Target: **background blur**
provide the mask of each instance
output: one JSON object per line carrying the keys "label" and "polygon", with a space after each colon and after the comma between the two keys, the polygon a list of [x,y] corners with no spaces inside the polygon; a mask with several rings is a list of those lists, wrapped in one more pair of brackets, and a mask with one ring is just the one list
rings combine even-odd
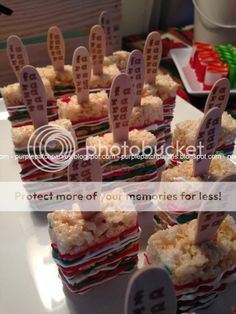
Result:
{"label": "background blur", "polygon": [[63,32],[66,42],[66,62],[71,64],[72,55],[75,48],[80,45],[87,46],[89,30],[91,26],[98,23],[98,18],[101,11],[108,10],[112,14],[114,22],[114,29],[116,36],[116,49],[121,48],[121,36],[144,33],[154,29],[165,28],[169,26],[177,26],[191,24],[193,20],[193,11],[192,0],[89,0],[39,0],[0,0],[0,4],[10,8],[13,12],[10,16],[3,14],[0,15],[0,86],[16,81],[6,56],[6,40],[10,35],[15,34],[21,37],[27,48],[31,64],[35,66],[43,66],[49,63],[49,59],[46,46],[46,36],[48,28],[53,25],[57,25]]}

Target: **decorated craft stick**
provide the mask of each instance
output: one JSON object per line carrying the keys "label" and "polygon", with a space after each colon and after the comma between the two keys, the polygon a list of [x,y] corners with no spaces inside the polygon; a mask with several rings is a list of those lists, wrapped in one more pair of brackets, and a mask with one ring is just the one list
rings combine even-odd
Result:
{"label": "decorated craft stick", "polygon": [[216,148],[218,144],[219,135],[221,127],[221,119],[222,113],[219,108],[211,108],[204,117],[199,127],[195,143],[195,146],[197,150],[197,156],[193,161],[193,174],[195,177],[200,176],[204,176],[208,174],[209,167],[211,162],[210,156],[214,153]]}
{"label": "decorated craft stick", "polygon": [[60,30],[57,26],[53,26],[49,28],[47,36],[47,43],[48,51],[50,58],[52,64],[55,71],[62,71],[64,70],[65,58],[65,45],[63,36]]}
{"label": "decorated craft stick", "polygon": [[89,50],[92,60],[93,74],[96,75],[102,75],[103,73],[103,61],[105,53],[106,46],[105,35],[104,31],[101,25],[95,25],[91,28],[89,38]]}
{"label": "decorated craft stick", "polygon": [[159,33],[155,31],[149,34],[145,42],[143,54],[145,63],[145,83],[154,84],[155,82],[155,78],[157,74],[162,54],[162,46],[161,37]]}
{"label": "decorated craft stick", "polygon": [[107,56],[112,55],[112,54],[114,50],[114,46],[113,39],[114,41],[113,27],[114,29],[113,22],[111,16],[107,11],[104,11],[100,14],[99,19],[99,23],[102,27],[104,31],[106,40],[106,48],[105,55]]}
{"label": "decorated craft stick", "polygon": [[132,84],[130,79],[127,74],[123,73],[116,76],[112,83],[109,98],[110,102],[109,109],[109,113],[110,123],[112,128],[113,138],[114,143],[123,143],[128,141],[129,121],[131,114],[133,106],[133,95]]}
{"label": "decorated craft stick", "polygon": [[236,173],[225,176],[218,181],[214,183],[209,193],[215,195],[221,192],[223,200],[219,202],[221,206],[224,211],[216,211],[215,206],[211,200],[206,201],[206,203],[203,203],[198,214],[197,222],[197,226],[195,238],[195,243],[200,244],[212,240],[217,232],[218,229],[227,214],[227,212],[231,210],[230,205],[232,204],[229,200],[230,196],[232,199],[232,195],[234,187],[230,188],[232,186],[220,183],[225,182],[236,182]]}
{"label": "decorated craft stick", "polygon": [[171,279],[167,272],[163,269],[155,267],[146,267],[136,272],[132,277],[128,285],[125,298],[125,314],[133,314],[137,313],[148,314],[152,313],[169,314],[176,314],[177,310],[177,301],[174,287]]}
{"label": "decorated craft stick", "polygon": [[[74,157],[72,161],[68,167],[68,180],[71,184],[71,190],[73,194],[76,190],[77,195],[81,194],[84,198],[79,201],[80,208],[82,209],[82,214],[85,219],[90,219],[94,215],[100,210],[100,200],[101,190],[98,183],[102,181],[102,172],[100,163],[98,159],[92,158],[93,152],[87,148],[81,148],[75,152]],[[78,184],[73,184],[73,182],[80,182],[79,189],[78,188]],[[94,198],[88,199],[86,195],[90,195]]]}
{"label": "decorated craft stick", "polygon": [[47,99],[44,85],[41,78],[36,70],[33,66],[27,65],[21,69],[19,79],[22,93],[24,102],[26,106],[32,121],[35,129],[48,124],[47,109]]}
{"label": "decorated craft stick", "polygon": [[81,104],[88,103],[89,101],[89,83],[91,75],[91,65],[88,50],[84,47],[78,47],[74,52],[72,62],[72,68],[73,78],[75,86],[77,98],[78,103]]}
{"label": "decorated craft stick", "polygon": [[129,57],[127,65],[126,72],[129,76],[131,80],[134,94],[134,106],[140,106],[141,102],[141,97],[143,88],[144,80],[144,71],[145,73],[144,59],[142,54],[139,50],[135,50],[133,51],[132,51]]}
{"label": "decorated craft stick", "polygon": [[216,81],[209,94],[205,104],[204,113],[206,114],[211,108],[215,107],[219,108],[222,112],[223,113],[227,105],[229,99],[230,93],[230,83],[228,79],[227,78],[223,78]]}
{"label": "decorated craft stick", "polygon": [[18,36],[14,35],[11,36],[7,38],[7,53],[9,61],[18,81],[19,81],[19,75],[20,71],[24,66],[29,64],[29,60],[27,52],[25,47],[22,41]]}

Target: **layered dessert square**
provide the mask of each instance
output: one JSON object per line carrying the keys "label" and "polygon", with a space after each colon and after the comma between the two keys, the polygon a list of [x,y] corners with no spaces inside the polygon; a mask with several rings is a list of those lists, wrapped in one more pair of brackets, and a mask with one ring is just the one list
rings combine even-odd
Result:
{"label": "layered dessert square", "polygon": [[[108,97],[105,91],[89,93],[89,104],[83,104],[85,105],[78,104],[76,96],[71,96],[59,98],[57,101],[58,111],[59,118],[69,119],[72,123],[77,139],[79,145],[84,145],[85,141],[88,136],[102,135],[108,132],[110,128],[109,123],[108,111],[109,101]],[[160,148],[165,142],[165,127],[163,115],[163,106],[162,101],[159,97],[149,96],[141,98],[141,106],[135,106],[133,108],[129,124],[130,130],[137,129],[141,130],[146,129],[155,135],[157,140],[157,147]]]}
{"label": "layered dessert square", "polygon": [[160,169],[164,167],[165,162],[162,158],[158,159],[155,155],[157,147],[157,139],[152,133],[146,130],[131,130],[128,135],[128,142],[123,144],[114,143],[112,133],[108,133],[102,136],[89,137],[86,142],[86,145],[98,156],[103,168],[103,181],[156,181],[159,175]]}
{"label": "layered dessert square", "polygon": [[57,71],[54,69],[52,65],[47,65],[49,66],[38,68],[36,68],[41,77],[49,80],[52,87],[54,91],[55,97],[59,97],[65,95],[69,95],[74,94],[75,90],[72,74],[72,66],[70,65],[65,65],[63,70]]}
{"label": "layered dessert square", "polygon": [[[173,133],[173,138],[174,156],[171,161],[171,166],[175,165],[188,158],[192,156],[186,151],[189,146],[194,146],[196,137],[196,134],[200,124],[201,119],[196,120],[186,120],[176,124],[175,129]],[[232,154],[234,149],[234,144],[236,136],[236,122],[234,118],[229,114],[227,112],[223,112],[222,116],[221,125],[221,130],[219,136],[219,143],[216,149],[216,153],[222,153],[226,156]]]}
{"label": "layered dessert square", "polygon": [[104,66],[108,66],[114,63],[121,72],[125,71],[127,64],[130,53],[130,52],[123,50],[119,50],[114,52],[113,51],[112,55],[104,57]]}
{"label": "layered dessert square", "polygon": [[107,95],[105,91],[98,92],[89,94],[89,103],[83,105],[78,103],[76,95],[72,96],[64,97],[58,99],[57,101],[59,118],[64,119],[69,119],[72,123],[77,139],[78,145],[84,145],[87,137],[93,135],[101,135],[105,133],[109,130],[108,113],[108,108],[109,100]]}
{"label": "layered dessert square", "polygon": [[214,239],[208,242],[198,245],[194,244],[194,239],[196,232],[197,219],[183,225],[176,225],[165,230],[161,230],[152,235],[149,239],[146,251],[146,260],[149,265],[161,266],[169,272],[174,284],[178,301],[178,309],[181,313],[208,307],[215,299],[219,294],[223,292],[229,283],[235,281],[236,261],[236,225],[233,218],[228,214],[220,226]]}
{"label": "layered dessert square", "polygon": [[165,125],[165,131],[166,139],[170,138],[171,132],[171,122],[173,119],[174,111],[176,100],[176,93],[178,88],[178,84],[173,80],[169,74],[166,74],[158,73],[155,79],[155,84],[144,84],[143,91],[143,96],[147,96],[151,95],[160,97],[162,99],[163,103],[163,109]]}
{"label": "layered dessert square", "polygon": [[83,293],[94,287],[114,278],[121,274],[133,271],[137,265],[138,257],[140,230],[137,221],[137,214],[131,201],[127,199],[127,195],[120,188],[111,192],[125,198],[125,201],[121,202],[111,200],[101,197],[102,200],[100,204],[101,212],[96,212],[94,216],[88,220],[84,219],[78,204],[74,204],[72,210],[59,210],[52,213],[48,214],[49,232],[52,243],[52,255],[58,267],[59,273],[62,280],[68,289],[73,293]]}
{"label": "layered dessert square", "polygon": [[98,75],[93,73],[92,71],[91,76],[91,77],[89,85],[91,93],[92,92],[97,92],[95,91],[105,90],[109,91],[111,84],[113,80],[120,72],[116,65],[117,64],[111,64],[109,65],[104,65],[103,68],[103,73]]}
{"label": "layered dessert square", "polygon": [[[1,94],[2,94],[7,110],[9,114],[9,118],[8,118],[11,123],[13,127],[20,127],[26,125],[31,125],[32,123],[27,109],[24,103],[21,89],[19,83],[14,83],[0,89]],[[50,121],[57,119],[58,115],[57,111],[56,100],[52,89],[50,83],[47,79],[43,78],[42,81],[44,85],[46,93],[47,99],[47,114]]]}
{"label": "layered dessert square", "polygon": [[[46,126],[43,132],[41,130],[41,136],[37,136],[38,133],[35,130],[33,125],[28,125],[20,127],[16,127],[12,129],[12,137],[15,151],[21,170],[20,174],[22,181],[47,181],[66,180],[67,176],[67,168],[59,167],[58,171],[47,171],[51,164],[47,165],[46,154],[47,153],[53,157],[55,157],[54,161],[56,162],[56,157],[63,152],[67,145],[72,148],[69,153],[73,153],[73,146],[76,146],[74,131],[71,122],[66,119],[59,119],[48,123],[51,127],[55,127],[54,133],[50,133],[51,136],[56,136],[59,141],[51,142],[51,146],[46,144],[41,137],[48,138],[44,136],[50,131],[50,127],[47,131]],[[60,136],[66,138],[67,143],[60,140]]]}

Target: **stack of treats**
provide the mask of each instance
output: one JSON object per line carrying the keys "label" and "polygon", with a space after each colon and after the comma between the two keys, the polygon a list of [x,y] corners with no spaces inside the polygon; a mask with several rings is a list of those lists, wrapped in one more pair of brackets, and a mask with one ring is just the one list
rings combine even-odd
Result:
{"label": "stack of treats", "polygon": [[[69,290],[74,293],[83,293],[95,286],[99,285],[121,274],[133,271],[137,265],[139,245],[140,229],[137,220],[137,214],[131,201],[121,188],[117,188],[112,192],[115,196],[119,195],[119,199],[113,198],[108,199],[98,191],[98,198],[92,203],[87,201],[74,204],[72,210],[59,210],[52,213],[48,214],[49,228],[49,232],[52,243],[52,255],[57,265],[61,279]],[[74,159],[68,168],[68,182],[75,182],[99,182],[102,180],[102,170],[98,160],[89,158],[86,148],[81,148],[76,153]],[[86,191],[91,193],[91,185],[89,185]],[[84,158],[75,158],[81,156]]]}

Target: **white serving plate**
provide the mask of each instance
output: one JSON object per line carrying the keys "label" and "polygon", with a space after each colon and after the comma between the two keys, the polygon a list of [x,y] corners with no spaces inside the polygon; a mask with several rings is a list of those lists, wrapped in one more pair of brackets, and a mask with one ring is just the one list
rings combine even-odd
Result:
{"label": "white serving plate", "polygon": [[[13,314],[26,313],[43,314],[47,313],[58,314],[123,314],[124,298],[127,285],[130,275],[121,276],[81,296],[77,295],[70,295],[63,290],[62,284],[57,275],[57,270],[51,256],[50,243],[47,227],[46,213],[15,212],[4,212],[0,211],[0,237],[1,241],[0,248],[0,301],[0,314]],[[236,284],[229,287],[217,300],[213,305],[206,310],[197,312],[203,314],[219,314],[230,313],[229,309],[232,303],[236,303]],[[14,157],[13,148],[10,135],[10,124],[6,119],[7,115],[3,107],[3,103],[0,99],[0,130],[1,138],[0,155],[8,155]],[[178,96],[173,125],[185,119],[196,119],[201,117],[202,113]],[[18,174],[19,168],[14,158],[0,160],[0,181],[19,181],[20,178]],[[152,214],[145,214],[141,213],[139,218],[143,232],[142,232],[140,260],[139,266],[142,265],[143,257],[142,253],[146,245],[147,240],[153,231]]]}
{"label": "white serving plate", "polygon": [[[202,85],[202,84],[198,82],[195,74],[193,69],[188,65],[191,54],[192,48],[179,48],[177,49],[171,49],[169,53],[173,60],[177,68],[180,75],[182,81],[187,91],[190,95],[201,96],[205,96],[209,94],[209,91],[207,91],[203,90]],[[231,95],[236,95],[236,89],[231,89],[230,91]]]}

